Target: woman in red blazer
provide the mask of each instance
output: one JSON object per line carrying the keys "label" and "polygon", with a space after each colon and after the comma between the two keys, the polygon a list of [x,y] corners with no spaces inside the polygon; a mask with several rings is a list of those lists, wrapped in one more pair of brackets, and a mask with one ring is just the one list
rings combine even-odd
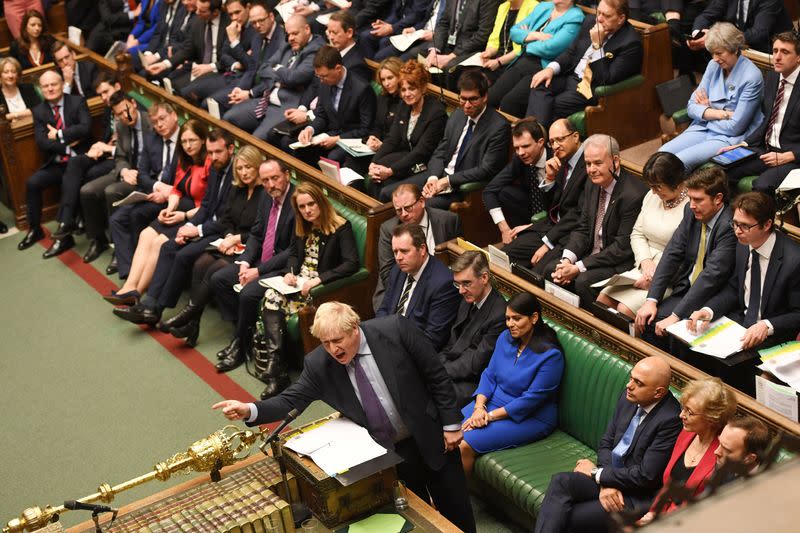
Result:
{"label": "woman in red blazer", "polygon": [[680,401],[682,408],[680,415],[684,427],[678,436],[663,476],[664,487],[656,497],[649,511],[636,523],[643,525],[652,521],[656,514],[666,514],[679,507],[683,502],[663,497],[669,482],[680,482],[696,496],[702,493],[705,488],[705,483],[714,471],[716,462],[715,451],[719,444],[718,439],[719,433],[736,412],[737,404],[734,394],[717,378],[711,378],[692,382],[682,391]]}

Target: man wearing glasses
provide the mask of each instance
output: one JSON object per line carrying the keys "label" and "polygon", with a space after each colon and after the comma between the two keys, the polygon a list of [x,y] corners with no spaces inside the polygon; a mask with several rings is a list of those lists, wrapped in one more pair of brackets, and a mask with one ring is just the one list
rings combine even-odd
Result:
{"label": "man wearing glasses", "polygon": [[[444,135],[428,163],[426,170],[399,182],[414,183],[423,188],[423,193],[429,207],[449,209],[450,203],[463,199],[458,190],[461,185],[472,182],[487,182],[502,170],[508,159],[508,148],[510,137],[510,127],[505,118],[492,108],[488,108],[488,80],[481,71],[471,70],[463,73],[459,79],[458,88],[461,107],[452,113],[447,123]],[[396,184],[382,187],[379,200],[389,202]]]}
{"label": "man wearing glasses", "polygon": [[373,304],[375,311],[380,307],[385,289],[385,284],[394,263],[394,258],[392,250],[392,232],[395,227],[401,224],[416,224],[420,226],[425,234],[428,250],[434,251],[436,246],[447,241],[462,235],[461,221],[458,215],[452,212],[434,208],[427,207],[419,187],[413,184],[406,183],[397,187],[392,194],[392,202],[396,215],[383,223],[380,227],[380,234],[378,254],[379,278],[373,298]]}
{"label": "man wearing glasses", "polygon": [[742,339],[742,350],[772,346],[794,339],[800,328],[800,248],[784,235],[774,230],[775,205],[772,197],[760,192],[752,192],[739,195],[733,203],[733,218],[731,224],[737,239],[734,274],[723,288],[708,299],[705,306],[690,315],[689,330],[701,331],[706,329],[710,321],[725,316],[743,325],[747,330]]}

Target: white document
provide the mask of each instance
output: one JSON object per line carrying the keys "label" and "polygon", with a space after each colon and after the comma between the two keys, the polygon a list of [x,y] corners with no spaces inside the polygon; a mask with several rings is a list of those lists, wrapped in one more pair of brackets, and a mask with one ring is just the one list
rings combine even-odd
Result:
{"label": "white document", "polygon": [[800,189],[800,169],[796,169],[791,171],[790,171],[786,177],[777,188],[776,191],[779,192],[797,189]]}
{"label": "white document", "polygon": [[327,133],[320,133],[320,134],[313,136],[310,143],[305,143],[297,141],[289,145],[289,148],[294,149],[309,147],[309,146],[316,145],[330,137]]}
{"label": "white document", "polygon": [[171,81],[172,80],[167,77],[162,78],[164,88],[169,94],[174,95],[174,91],[173,86]]}
{"label": "white document", "polygon": [[616,274],[609,278],[590,285],[593,287],[598,287],[626,286],[633,285],[641,276],[630,272],[624,272],[626,273]]}
{"label": "white document", "polygon": [[309,456],[318,466],[330,476],[342,473],[353,467],[385,454],[388,451],[373,440],[366,429],[345,418],[337,418],[296,436],[286,442],[286,447],[302,455]]}
{"label": "white document", "polygon": [[208,110],[209,114],[210,114],[217,119],[221,119],[220,109],[218,103],[215,99],[208,97],[210,98],[206,98],[206,103]]}
{"label": "white document", "polygon": [[351,2],[347,0],[325,0],[329,3],[340,9],[347,9],[351,6]]}
{"label": "white document", "polygon": [[558,285],[546,280],[545,283],[545,292],[552,295],[557,298],[576,307],[580,307],[580,300],[579,296],[565,289]]}
{"label": "white document", "polygon": [[82,35],[82,31],[80,28],[73,26],[68,26],[68,40],[72,43],[78,46],[82,46],[81,39]]}
{"label": "white document", "polygon": [[422,38],[424,34],[424,30],[417,30],[411,33],[394,35],[389,38],[390,42],[398,51],[403,52],[407,51],[413,44]]}
{"label": "white document", "polygon": [[468,66],[483,67],[483,60],[480,56],[481,52],[478,52],[459,63],[459,65],[464,67]]}
{"label": "white document", "polygon": [[490,244],[488,246],[489,262],[494,265],[507,271],[511,272],[511,266],[509,256],[504,252],[498,248]]}
{"label": "white document", "polygon": [[797,392],[791,387],[784,386],[771,382],[760,376],[755,376],[756,400],[764,405],[795,422],[798,422],[798,401]]}
{"label": "white document", "polygon": [[427,71],[428,70],[430,74],[440,74],[444,71],[443,70],[437,67],[432,66],[428,65],[426,58],[420,54],[418,54],[417,59],[417,61],[427,67]]}
{"label": "white document", "polygon": [[724,359],[742,350],[742,344],[741,340],[747,329],[725,316],[710,323],[705,331],[699,335],[688,331],[688,320],[683,320],[668,327],[666,331],[688,345],[693,351]]}
{"label": "white document", "polygon": [[318,23],[324,26],[327,26],[330,20],[331,16],[332,13],[327,13],[316,16],[316,19]]}
{"label": "white document", "polygon": [[116,56],[117,54],[126,50],[126,43],[121,41],[115,41],[106,53],[104,57],[110,61],[116,62]]}
{"label": "white document", "polygon": [[139,191],[132,191],[129,195],[122,199],[117,201],[112,204],[115,207],[134,204],[146,201],[148,196],[147,194]]}
{"label": "white document", "polygon": [[798,391],[800,391],[800,342],[796,341],[792,341],[775,347],[759,351],[763,362],[759,367],[763,370],[769,372]]}
{"label": "white document", "polygon": [[346,186],[356,181],[365,179],[364,177],[348,167],[340,167],[337,162],[325,158],[321,158],[318,164],[322,172],[328,177]]}
{"label": "white document", "polygon": [[337,143],[342,145],[357,153],[370,154],[375,154],[375,152],[359,139],[346,139],[340,138]]}
{"label": "white document", "polygon": [[289,0],[291,1],[282,4],[278,4],[275,9],[280,15],[284,22],[288,20],[294,13],[295,8],[299,5],[299,0]]}
{"label": "white document", "polygon": [[308,278],[297,276],[296,279],[296,286],[289,285],[285,283],[282,276],[276,276],[268,278],[262,279],[257,282],[265,288],[271,288],[279,292],[284,295],[288,295],[301,292],[303,285],[310,279]]}
{"label": "white document", "polygon": [[[209,243],[208,247],[218,248],[223,242],[223,238],[219,238]],[[234,249],[233,253],[237,255],[241,254],[245,251],[246,247],[240,243]]]}

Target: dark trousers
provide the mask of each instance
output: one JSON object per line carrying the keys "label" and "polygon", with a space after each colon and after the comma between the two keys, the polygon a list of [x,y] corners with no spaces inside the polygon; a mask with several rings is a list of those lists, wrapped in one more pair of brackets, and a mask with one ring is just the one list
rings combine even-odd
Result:
{"label": "dark trousers", "polygon": [[294,137],[280,136],[280,145],[281,149],[288,153],[312,166],[317,167],[319,159],[322,157],[336,161],[343,167],[348,155],[343,149],[337,146],[329,150],[316,146],[311,146],[294,150],[288,147],[298,139]]}
{"label": "dark trousers", "polygon": [[[431,173],[427,172],[421,172],[406,178],[391,182],[384,182],[378,195],[378,200],[385,203],[391,201],[393,191],[402,183],[413,183],[417,185],[422,189]],[[451,202],[461,201],[462,197],[459,193],[455,192],[454,193],[442,194],[426,199],[426,206],[440,209],[449,210]]]}
{"label": "dark trousers", "polygon": [[151,283],[148,289],[148,294],[159,302],[161,308],[172,307],[176,305],[196,260],[203,255],[210,242],[216,239],[216,235],[205,237],[181,246],[172,239],[168,241],[161,247],[158,259]]}
{"label": "dark trousers", "polygon": [[542,84],[530,91],[527,109],[525,116],[535,116],[544,127],[548,128],[555,119],[567,117],[576,112],[581,111],[587,106],[597,104],[596,96],[588,100],[576,90],[579,83],[577,77],[570,72],[566,75],[559,75],[553,77],[550,87],[546,87]]}
{"label": "dark trousers", "polygon": [[528,189],[517,185],[511,185],[503,188],[499,193],[499,201],[507,223],[513,228],[521,225],[530,224],[533,213],[531,211],[529,198],[530,196]]}
{"label": "dark trousers", "polygon": [[116,174],[112,172],[108,173],[87,183],[80,188],[80,201],[84,216],[87,237],[91,239],[106,240],[106,231],[110,214],[115,210],[113,203],[125,197],[134,190],[134,186],[122,181],[118,181]]}
{"label": "dark trousers", "polygon": [[544,243],[542,239],[553,226],[552,222],[547,218],[534,223],[530,227],[521,233],[509,244],[503,247],[504,252],[508,254],[511,260],[527,267],[531,266],[531,260],[533,255]]}
{"label": "dark trousers", "polygon": [[[594,480],[584,474],[572,472],[562,472],[553,476],[547,490],[543,503],[536,520],[535,533],[561,533],[565,531],[572,533],[597,533],[609,530],[608,525],[609,516],[600,503],[599,498],[600,487],[596,484]],[[626,508],[628,508],[628,502],[626,497]]]}
{"label": "dark trousers", "polygon": [[[588,309],[596,299],[601,289],[593,287],[591,285],[608,278],[617,273],[617,269],[609,267],[593,268],[581,273],[575,278],[573,282],[562,287],[568,290],[572,291],[580,297],[580,303],[581,307]],[[543,275],[547,280],[552,281],[552,274],[562,258],[563,249],[558,246],[551,250],[534,266],[533,270]]]}
{"label": "dark trousers", "polygon": [[522,117],[526,110],[527,101],[531,91],[530,86],[532,76],[537,72],[542,69],[541,60],[537,57],[525,54],[512,64],[504,69],[498,78],[490,88],[489,93],[489,105],[515,116]]}
{"label": "dark trousers", "polygon": [[121,279],[126,278],[130,271],[132,259],[137,245],[140,232],[147,227],[149,223],[153,221],[161,210],[166,207],[166,204],[156,204],[149,201],[136,204],[123,206],[117,209],[111,216],[109,222],[112,238],[115,245],[115,254],[118,264],[118,272]]}
{"label": "dark trousers", "polygon": [[249,283],[237,294],[232,287],[239,282],[238,274],[240,265],[231,264],[215,272],[211,277],[210,286],[223,319],[235,323],[235,337],[242,339],[255,323],[259,316],[259,310],[258,305],[267,289],[258,284],[258,280],[272,276],[275,273],[268,273]]}
{"label": "dark trousers", "polygon": [[42,194],[45,189],[59,185],[62,181],[63,175],[67,164],[51,162],[44,165],[34,172],[28,179],[26,183],[26,215],[29,228],[33,230],[41,225],[42,211]]}
{"label": "dark trousers", "polygon": [[[729,181],[736,183],[743,178],[749,176],[758,175],[758,177],[753,183],[753,190],[763,192],[771,196],[775,194],[776,189],[791,171],[800,168],[800,161],[794,161],[783,165],[775,166],[767,166],[758,156],[768,152],[764,147],[752,147],[757,152],[757,156],[747,160],[726,170]],[[769,149],[769,152],[775,151],[780,152],[785,150],[776,149],[776,150]]]}
{"label": "dark trousers", "polygon": [[434,470],[426,465],[412,437],[395,444],[396,452],[405,460],[397,466],[398,478],[405,481],[407,487],[425,501],[432,500],[437,510],[446,518],[459,528],[466,533],[472,533],[476,532],[476,527],[459,450],[455,450],[445,454],[446,461],[444,466],[439,470]]}
{"label": "dark trousers", "polygon": [[195,105],[203,104],[205,99],[221,89],[225,88],[227,84],[227,77],[220,73],[209,73],[198,78],[190,82],[187,86],[180,90],[180,95],[188,100]]}
{"label": "dark trousers", "polygon": [[60,204],[58,216],[59,223],[71,223],[80,206],[80,193],[82,185],[101,177],[113,170],[114,162],[111,158],[98,161],[90,158],[84,154],[69,159],[62,180]]}

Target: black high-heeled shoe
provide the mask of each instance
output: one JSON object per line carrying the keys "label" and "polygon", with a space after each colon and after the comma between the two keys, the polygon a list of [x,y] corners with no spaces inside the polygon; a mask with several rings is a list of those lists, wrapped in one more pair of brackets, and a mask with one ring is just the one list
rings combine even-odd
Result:
{"label": "black high-heeled shoe", "polygon": [[164,327],[168,329],[162,331],[165,331],[184,327],[192,321],[199,318],[204,309],[204,305],[196,305],[190,300],[185,307],[172,317],[163,321]]}
{"label": "black high-heeled shoe", "polygon": [[200,319],[194,319],[184,326],[174,328],[170,328],[170,334],[177,338],[183,338],[186,346],[195,347],[197,344],[200,328]]}

